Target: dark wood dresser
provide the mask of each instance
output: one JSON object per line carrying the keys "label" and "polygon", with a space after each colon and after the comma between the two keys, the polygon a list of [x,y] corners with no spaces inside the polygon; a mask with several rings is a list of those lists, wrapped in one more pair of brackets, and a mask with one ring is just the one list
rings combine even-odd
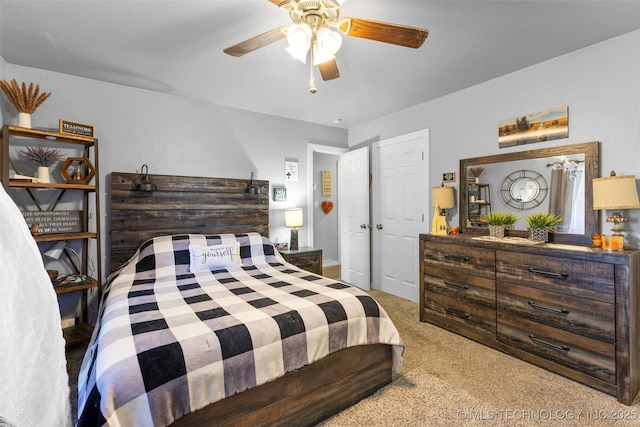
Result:
{"label": "dark wood dresser", "polygon": [[622,403],[630,405],[640,390],[640,293],[640,251],[609,252],[588,247],[557,244],[535,245],[499,242],[477,237],[420,234],[420,320],[434,324],[613,395]]}

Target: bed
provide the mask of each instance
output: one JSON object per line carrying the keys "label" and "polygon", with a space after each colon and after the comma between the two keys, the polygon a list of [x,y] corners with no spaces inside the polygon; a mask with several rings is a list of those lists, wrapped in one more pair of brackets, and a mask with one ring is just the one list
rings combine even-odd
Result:
{"label": "bed", "polygon": [[111,424],[116,425],[312,425],[344,409],[389,383],[400,370],[403,345],[397,330],[382,308],[365,292],[340,282],[302,270],[284,261],[268,238],[256,232],[162,234],[156,230],[125,263],[112,273],[104,287],[98,321],[84,359],[79,379],[78,426]]}

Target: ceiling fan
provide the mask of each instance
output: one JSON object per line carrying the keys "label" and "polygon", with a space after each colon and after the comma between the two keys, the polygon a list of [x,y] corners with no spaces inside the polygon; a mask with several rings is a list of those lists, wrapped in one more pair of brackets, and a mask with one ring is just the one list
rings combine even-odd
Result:
{"label": "ceiling fan", "polygon": [[428,30],[419,28],[352,17],[340,18],[340,8],[346,0],[268,0],[273,4],[288,12],[294,24],[289,26],[281,26],[224,49],[225,53],[238,57],[285,38],[290,42],[287,50],[295,58],[305,63],[308,56],[310,57],[310,93],[316,93],[313,67],[317,64],[324,81],[341,77],[335,56],[341,44],[341,35],[351,36],[413,48],[419,48],[428,36]]}

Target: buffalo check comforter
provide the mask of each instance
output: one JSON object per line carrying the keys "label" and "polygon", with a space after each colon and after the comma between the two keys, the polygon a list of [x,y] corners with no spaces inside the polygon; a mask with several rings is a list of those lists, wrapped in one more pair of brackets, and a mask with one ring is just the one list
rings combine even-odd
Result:
{"label": "buffalo check comforter", "polygon": [[[103,291],[98,321],[84,358],[78,381],[78,426],[166,426],[182,416],[231,395],[268,382],[347,347],[380,343],[394,345],[394,371],[400,370],[403,345],[397,330],[381,306],[366,293],[352,286],[305,271],[285,262],[268,239],[253,233],[208,236],[191,234],[159,237],[146,241],[128,262],[109,277]],[[190,272],[189,244],[215,245],[232,240],[238,241],[242,265],[225,268]]]}

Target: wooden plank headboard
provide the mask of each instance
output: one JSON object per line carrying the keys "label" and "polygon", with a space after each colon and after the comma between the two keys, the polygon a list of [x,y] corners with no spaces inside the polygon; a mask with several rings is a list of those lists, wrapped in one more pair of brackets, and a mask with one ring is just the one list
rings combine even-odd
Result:
{"label": "wooden plank headboard", "polygon": [[135,181],[139,174],[111,172],[109,211],[110,229],[108,247],[110,273],[130,258],[144,241],[157,236],[189,233],[208,234],[257,232],[268,237],[269,221],[269,182],[264,180],[252,180],[261,191],[257,196],[246,192],[250,180],[162,175],[148,175],[157,186],[157,191],[151,192],[135,191]]}

